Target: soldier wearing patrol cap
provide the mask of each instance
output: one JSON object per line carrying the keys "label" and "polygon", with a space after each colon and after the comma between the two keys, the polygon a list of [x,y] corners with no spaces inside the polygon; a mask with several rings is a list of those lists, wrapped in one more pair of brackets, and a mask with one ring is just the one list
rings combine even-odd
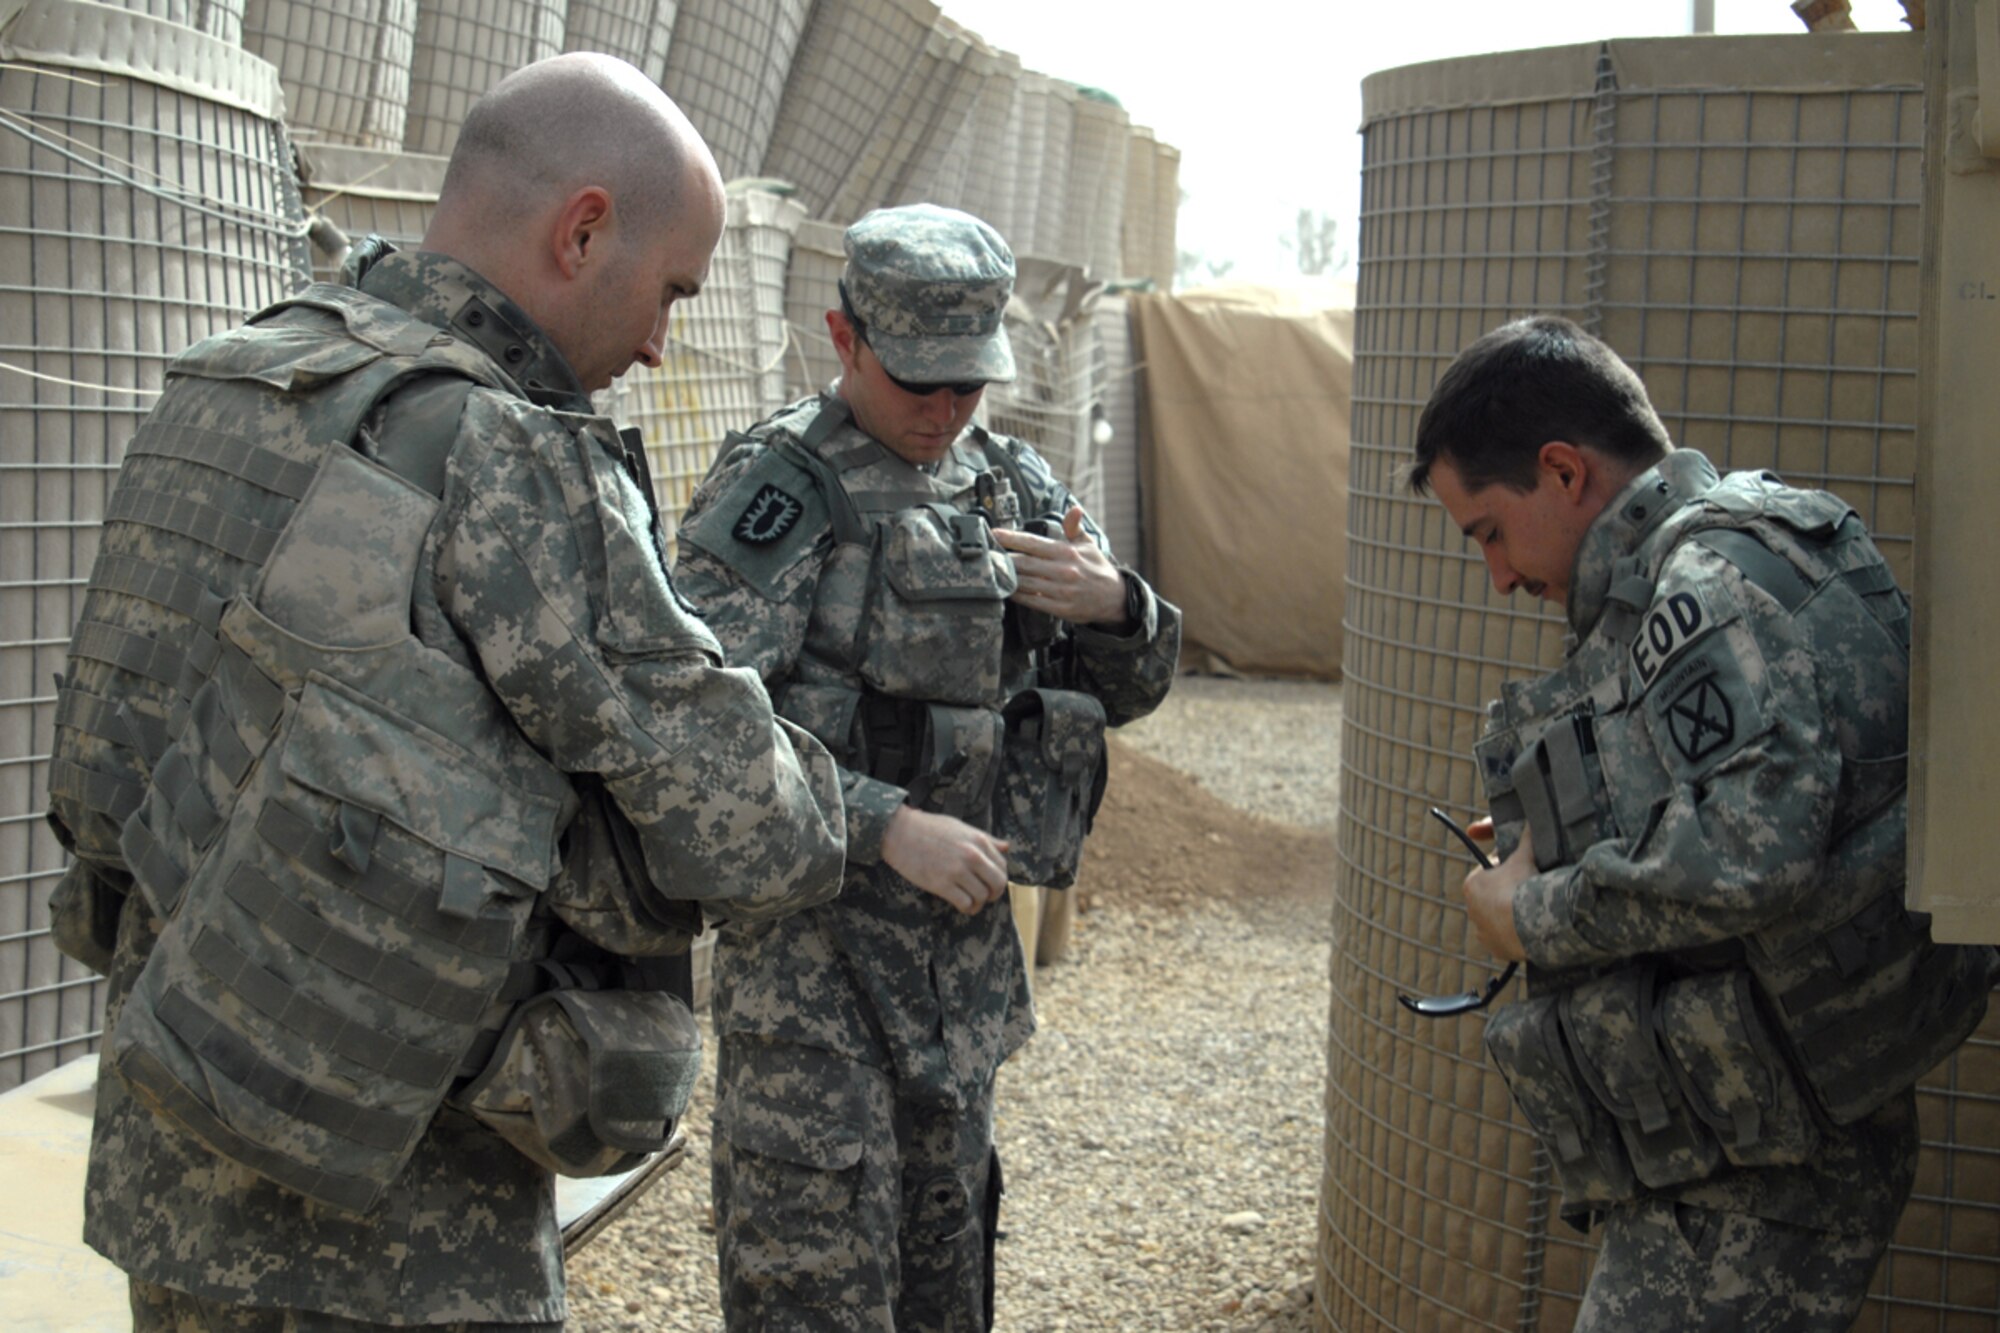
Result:
{"label": "soldier wearing patrol cap", "polygon": [[695,496],[679,532],[677,579],[736,663],[760,671],[782,714],[825,742],[841,766],[849,865],[841,900],[781,924],[727,924],[718,937],[713,983],[719,1084],[713,1162],[723,1306],[731,1328],[984,1329],[991,1321],[993,1235],[1001,1182],[991,1136],[995,1070],[1033,1031],[1025,960],[1003,899],[1009,882],[1068,886],[1103,778],[1103,729],[1149,713],[1168,690],[1178,655],[1179,613],[1108,555],[1102,536],[1032,448],[970,424],[986,384],[1015,373],[1003,317],[1014,279],[1013,255],[994,229],[961,211],[915,206],[871,212],[847,231],[841,307],[825,316],[843,368],[837,384],[736,436]]}
{"label": "soldier wearing patrol cap", "polygon": [[1529,964],[1529,994],[1489,1019],[1485,1044],[1550,1157],[1572,1223],[1604,1225],[1602,1248],[1575,1327],[1592,1333],[1719,1328],[1845,1333],[1912,1187],[1918,1141],[1913,1083],[1978,1026],[1992,982],[1993,950],[1935,945],[1926,919],[1904,909],[1909,607],[1857,516],[1832,494],[1788,488],[1768,472],[1720,475],[1700,453],[1673,447],[1636,374],[1605,345],[1566,320],[1541,317],[1511,323],[1474,342],[1442,376],[1418,423],[1412,490],[1431,491],[1481,551],[1501,594],[1521,589],[1563,607],[1572,634],[1564,663],[1548,676],[1507,686],[1476,749],[1502,862],[1469,875],[1463,887],[1477,934],[1498,957]]}

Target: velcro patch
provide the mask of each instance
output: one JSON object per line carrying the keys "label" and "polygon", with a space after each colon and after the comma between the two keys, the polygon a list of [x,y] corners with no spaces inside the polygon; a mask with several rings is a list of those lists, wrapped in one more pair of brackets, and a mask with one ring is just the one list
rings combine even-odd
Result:
{"label": "velcro patch", "polygon": [[804,508],[801,502],[774,484],[765,483],[735,522],[731,533],[740,541],[754,545],[765,545],[779,540],[799,522]]}
{"label": "velcro patch", "polygon": [[1667,705],[1665,716],[1668,732],[1683,758],[1693,764],[1717,752],[1735,738],[1736,721],[1730,699],[1715,675],[1706,675],[1687,687]]}
{"label": "velcro patch", "polygon": [[1630,650],[1640,689],[1648,688],[1664,667],[1691,642],[1720,622],[1696,589],[1685,589],[1675,592],[1648,610]]}

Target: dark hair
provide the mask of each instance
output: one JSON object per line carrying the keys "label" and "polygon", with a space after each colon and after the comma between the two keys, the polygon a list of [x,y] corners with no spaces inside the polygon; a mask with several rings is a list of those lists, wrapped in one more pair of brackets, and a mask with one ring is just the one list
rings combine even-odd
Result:
{"label": "dark hair", "polygon": [[1611,348],[1567,319],[1536,315],[1511,322],[1478,338],[1455,359],[1439,380],[1420,416],[1408,484],[1413,492],[1425,495],[1432,466],[1447,459],[1469,493],[1497,483],[1523,493],[1535,489],[1540,446],[1555,439],[1590,448],[1637,471],[1651,466],[1673,446],[1636,373]]}

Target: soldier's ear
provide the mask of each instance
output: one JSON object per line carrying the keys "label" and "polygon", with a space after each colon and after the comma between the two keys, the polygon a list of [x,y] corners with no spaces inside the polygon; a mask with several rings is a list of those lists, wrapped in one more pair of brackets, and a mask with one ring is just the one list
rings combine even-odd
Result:
{"label": "soldier's ear", "polygon": [[599,185],[578,187],[565,201],[552,220],[549,240],[553,262],[564,278],[574,281],[589,265],[605,263],[604,234],[611,219],[612,201],[609,192]]}
{"label": "soldier's ear", "polygon": [[1543,444],[1538,453],[1538,466],[1544,479],[1573,501],[1581,501],[1590,486],[1593,460],[1586,451],[1566,441],[1554,440]]}

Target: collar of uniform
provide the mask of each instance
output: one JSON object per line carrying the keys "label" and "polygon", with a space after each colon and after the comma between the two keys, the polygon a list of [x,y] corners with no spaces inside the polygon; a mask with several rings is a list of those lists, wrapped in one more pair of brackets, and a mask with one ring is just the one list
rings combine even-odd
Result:
{"label": "collar of uniform", "polygon": [[428,323],[447,330],[482,350],[530,402],[557,410],[589,414],[595,410],[565,358],[528,315],[495,286],[458,260],[430,251],[398,251],[384,243],[372,258],[356,266],[354,286]]}
{"label": "collar of uniform", "polygon": [[1667,517],[1716,484],[1719,475],[1706,457],[1693,449],[1675,449],[1652,468],[1635,477],[1593,521],[1579,547],[1566,604],[1571,633],[1579,640],[1588,635],[1603,613],[1620,566]]}

